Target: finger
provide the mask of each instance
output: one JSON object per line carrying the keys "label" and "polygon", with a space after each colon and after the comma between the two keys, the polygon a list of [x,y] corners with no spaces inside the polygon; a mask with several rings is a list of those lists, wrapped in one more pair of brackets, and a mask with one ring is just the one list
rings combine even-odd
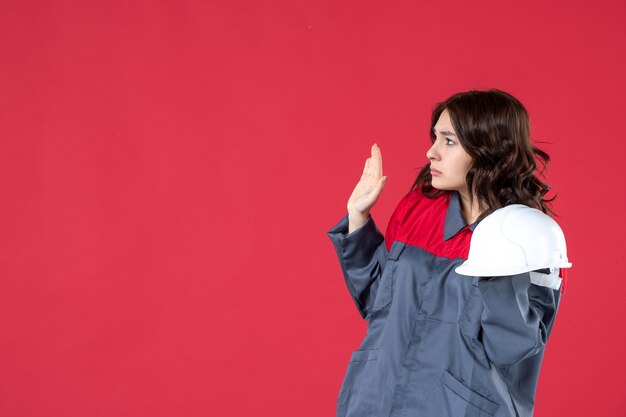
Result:
{"label": "finger", "polygon": [[378,179],[382,177],[383,173],[382,166],[382,157],[380,149],[377,144],[373,144],[371,152],[372,156],[371,169],[371,174],[374,178]]}
{"label": "finger", "polygon": [[369,171],[369,167],[371,159],[372,158],[367,158],[365,163],[361,179],[367,177]]}
{"label": "finger", "polygon": [[380,195],[384,187],[387,177],[381,177],[374,187],[372,191],[372,196],[374,197],[374,201],[376,201]]}
{"label": "finger", "polygon": [[375,184],[368,188],[366,193],[362,202],[363,207],[369,211],[376,203],[383,189],[386,177],[381,177]]}

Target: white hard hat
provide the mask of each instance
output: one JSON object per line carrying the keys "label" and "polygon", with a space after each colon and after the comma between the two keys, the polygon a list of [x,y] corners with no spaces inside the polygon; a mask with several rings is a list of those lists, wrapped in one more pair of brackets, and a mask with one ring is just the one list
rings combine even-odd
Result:
{"label": "white hard hat", "polygon": [[553,274],[560,268],[567,268],[572,267],[567,258],[566,243],[562,230],[553,219],[539,210],[520,204],[515,204],[498,209],[482,220],[476,227],[472,235],[468,259],[461,265],[454,270],[459,274],[472,276],[487,277],[512,275],[549,268]]}

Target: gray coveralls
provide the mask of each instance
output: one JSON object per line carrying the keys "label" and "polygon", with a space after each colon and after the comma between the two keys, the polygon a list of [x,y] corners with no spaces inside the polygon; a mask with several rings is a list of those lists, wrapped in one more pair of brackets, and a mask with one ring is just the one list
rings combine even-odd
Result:
{"label": "gray coveralls", "polygon": [[347,286],[360,313],[368,322],[367,334],[359,348],[352,354],[338,400],[336,417],[395,417],[532,416],[537,383],[545,346],[555,318],[560,297],[560,291],[531,284],[529,273],[488,279],[458,275],[453,270],[466,259],[473,226],[466,225],[462,217],[458,192],[453,192],[437,199],[429,199],[416,190],[403,197],[388,225],[387,242],[370,217],[363,227],[348,235],[348,215],[327,233],[335,247]]}

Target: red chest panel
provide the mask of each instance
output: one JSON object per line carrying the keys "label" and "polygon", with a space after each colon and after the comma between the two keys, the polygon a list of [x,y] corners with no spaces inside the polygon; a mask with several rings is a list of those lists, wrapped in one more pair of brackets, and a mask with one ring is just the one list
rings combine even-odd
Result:
{"label": "red chest panel", "polygon": [[386,233],[386,244],[388,252],[393,242],[397,240],[426,250],[439,257],[467,259],[472,233],[467,225],[448,241],[444,240],[444,228],[447,211],[450,199],[450,194],[445,194],[437,198],[432,199],[425,196],[419,191],[413,191],[404,197],[398,205],[391,218]]}

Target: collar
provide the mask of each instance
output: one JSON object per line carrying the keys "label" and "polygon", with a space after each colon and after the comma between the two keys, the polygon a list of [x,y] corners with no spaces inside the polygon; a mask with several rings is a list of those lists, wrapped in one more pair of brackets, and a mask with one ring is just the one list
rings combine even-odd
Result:
{"label": "collar", "polygon": [[[454,191],[450,194],[448,207],[447,209],[444,227],[444,240],[448,240],[457,234],[462,229],[466,227],[467,225],[461,214],[461,209],[460,196],[458,191]],[[468,227],[472,232],[478,224],[474,223]]]}

